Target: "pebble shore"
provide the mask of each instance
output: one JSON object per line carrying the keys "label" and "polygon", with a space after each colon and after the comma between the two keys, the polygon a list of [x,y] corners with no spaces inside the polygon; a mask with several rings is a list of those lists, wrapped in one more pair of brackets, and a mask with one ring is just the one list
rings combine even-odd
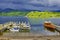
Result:
{"label": "pebble shore", "polygon": [[3,34],[1,37],[0,35],[0,40],[60,40],[60,35],[52,35],[50,36],[51,35],[46,36],[48,35],[37,34],[27,33],[14,33],[16,34],[12,33],[7,33]]}

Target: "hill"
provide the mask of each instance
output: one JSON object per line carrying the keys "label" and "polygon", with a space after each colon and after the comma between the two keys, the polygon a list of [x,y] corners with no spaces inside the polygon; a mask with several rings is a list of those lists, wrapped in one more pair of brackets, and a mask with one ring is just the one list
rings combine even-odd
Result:
{"label": "hill", "polygon": [[[60,18],[60,12],[52,12],[44,11],[46,12],[34,11],[22,11],[14,10],[10,11],[11,9],[9,11],[9,8],[6,12],[6,10],[2,12],[0,12],[0,16],[27,16],[29,18]],[[7,11],[8,11],[8,12],[7,13]]]}
{"label": "hill", "polygon": [[36,11],[32,11],[30,12],[26,15],[26,16],[30,18],[53,18],[60,17],[60,12],[42,12]]}
{"label": "hill", "polygon": [[0,16],[25,16],[28,12],[16,11],[12,11],[8,12],[0,12]]}

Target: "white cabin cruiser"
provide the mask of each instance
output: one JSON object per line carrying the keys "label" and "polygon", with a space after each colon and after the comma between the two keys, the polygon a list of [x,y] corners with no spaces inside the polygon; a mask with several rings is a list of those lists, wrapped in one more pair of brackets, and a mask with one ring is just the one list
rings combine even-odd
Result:
{"label": "white cabin cruiser", "polygon": [[14,26],[13,28],[9,29],[10,31],[15,32],[19,32],[19,30],[18,26]]}
{"label": "white cabin cruiser", "polygon": [[13,32],[19,32],[19,29],[17,28],[11,28],[10,31]]}
{"label": "white cabin cruiser", "polygon": [[29,23],[27,24],[22,22],[21,26],[22,24],[22,29],[29,29],[30,31],[31,27],[30,29],[30,24]]}
{"label": "white cabin cruiser", "polygon": [[30,30],[31,28],[30,29],[30,24],[28,22],[28,24],[21,22],[23,23],[16,24],[16,23],[12,25],[14,26],[10,29],[9,30],[13,32],[19,32],[20,30],[21,29],[26,30]]}

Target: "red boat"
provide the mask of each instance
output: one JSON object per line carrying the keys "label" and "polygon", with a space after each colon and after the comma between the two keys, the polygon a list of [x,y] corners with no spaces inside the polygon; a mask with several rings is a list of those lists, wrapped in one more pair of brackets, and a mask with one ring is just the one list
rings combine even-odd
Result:
{"label": "red boat", "polygon": [[54,29],[57,27],[49,21],[45,21],[44,26],[44,27]]}

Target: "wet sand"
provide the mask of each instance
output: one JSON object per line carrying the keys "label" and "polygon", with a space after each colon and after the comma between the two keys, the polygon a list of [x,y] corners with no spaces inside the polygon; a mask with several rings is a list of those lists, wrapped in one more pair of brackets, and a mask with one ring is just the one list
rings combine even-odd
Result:
{"label": "wet sand", "polygon": [[60,36],[26,36],[28,37],[24,36],[25,37],[20,37],[14,36],[16,37],[0,37],[0,40],[2,39],[3,40],[60,40]]}
{"label": "wet sand", "polygon": [[0,40],[60,40],[60,35],[46,35],[38,34],[26,33],[7,33],[3,34],[1,37],[0,35]]}

